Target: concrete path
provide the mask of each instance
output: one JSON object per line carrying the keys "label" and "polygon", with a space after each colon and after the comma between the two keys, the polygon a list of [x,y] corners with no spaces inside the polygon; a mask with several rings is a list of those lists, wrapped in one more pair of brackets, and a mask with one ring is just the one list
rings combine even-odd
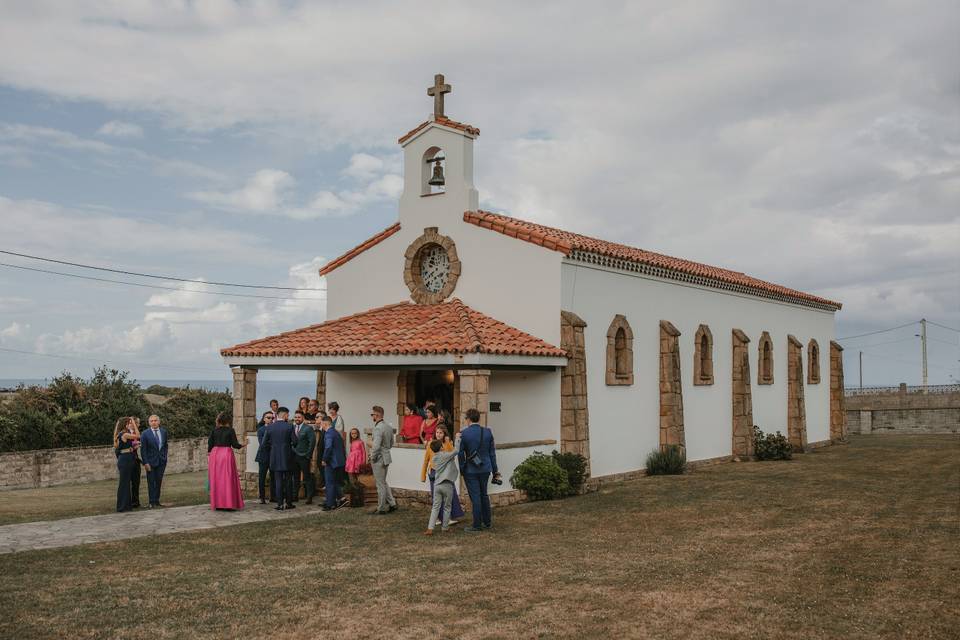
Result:
{"label": "concrete path", "polygon": [[275,510],[273,504],[263,505],[247,502],[243,510],[235,512],[212,511],[207,504],[155,509],[140,509],[130,512],[0,526],[0,554],[12,553],[40,549],[48,549],[140,537],[215,528],[268,520],[276,520],[325,513],[320,510],[321,504],[305,506],[301,500],[296,509],[280,512]]}

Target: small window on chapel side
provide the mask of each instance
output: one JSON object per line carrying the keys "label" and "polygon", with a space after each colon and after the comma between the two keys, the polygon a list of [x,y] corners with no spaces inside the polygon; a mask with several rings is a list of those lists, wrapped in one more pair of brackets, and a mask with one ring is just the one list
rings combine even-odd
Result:
{"label": "small window on chapel side", "polygon": [[701,324],[698,329],[695,338],[694,375],[694,385],[702,386],[714,384],[712,352],[713,344],[712,333],[707,325]]}
{"label": "small window on chapel side", "polygon": [[762,334],[758,344],[759,353],[758,374],[758,385],[770,385],[774,383],[773,343],[768,332],[764,331]]}
{"label": "small window on chapel side", "polygon": [[633,333],[624,315],[616,315],[606,334],[608,339],[606,358],[606,384],[611,386],[626,385],[632,385],[634,380],[633,373]]}
{"label": "small window on chapel side", "polygon": [[808,352],[807,384],[819,384],[820,380],[820,369],[819,346],[815,339],[811,339],[808,344],[807,354]]}

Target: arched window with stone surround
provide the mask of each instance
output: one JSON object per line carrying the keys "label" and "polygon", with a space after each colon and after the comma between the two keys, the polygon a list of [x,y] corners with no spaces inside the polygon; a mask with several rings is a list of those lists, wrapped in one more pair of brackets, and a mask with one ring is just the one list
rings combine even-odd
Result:
{"label": "arched window with stone surround", "polygon": [[712,356],[713,342],[712,333],[707,325],[701,323],[696,333],[694,343],[695,348],[694,363],[694,385],[714,385],[713,362]]}
{"label": "arched window with stone surround", "polygon": [[758,368],[758,385],[772,385],[774,381],[773,343],[768,332],[764,330],[758,342],[759,357]]}
{"label": "arched window with stone surround", "polygon": [[820,358],[819,345],[815,339],[810,339],[807,349],[808,358],[807,375],[807,384],[819,384],[820,380]]}
{"label": "arched window with stone surround", "polygon": [[632,385],[634,381],[633,370],[633,335],[631,327],[624,316],[618,314],[614,318],[607,332],[606,370],[606,384],[611,386],[624,385]]}

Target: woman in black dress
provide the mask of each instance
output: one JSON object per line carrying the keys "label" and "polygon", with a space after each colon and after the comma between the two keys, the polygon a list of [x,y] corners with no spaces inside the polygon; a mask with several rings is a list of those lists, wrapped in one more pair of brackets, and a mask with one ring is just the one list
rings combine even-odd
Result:
{"label": "woman in black dress", "polygon": [[121,417],[116,422],[113,437],[114,448],[117,453],[117,464],[119,479],[117,495],[117,512],[124,512],[131,511],[133,507],[132,503],[131,486],[132,478],[136,465],[135,460],[140,439],[140,435],[132,418],[128,417]]}

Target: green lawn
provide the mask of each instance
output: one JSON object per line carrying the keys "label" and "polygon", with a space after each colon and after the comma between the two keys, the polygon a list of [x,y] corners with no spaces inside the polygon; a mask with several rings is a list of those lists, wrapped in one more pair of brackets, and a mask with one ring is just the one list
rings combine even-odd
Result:
{"label": "green lawn", "polygon": [[0,638],[408,638],[449,637],[478,638],[597,637],[810,639],[815,638],[956,638],[960,620],[960,438],[952,436],[867,436],[785,462],[723,464],[678,477],[651,477],[562,501],[520,505],[495,511],[495,530],[474,536],[459,532],[426,539],[422,533],[426,511],[408,508],[390,517],[372,517],[348,508],[332,514],[71,548],[0,556]]}
{"label": "green lawn", "polygon": [[[0,492],[0,525],[111,513],[116,511],[117,479],[83,484]],[[165,475],[162,487],[161,500],[164,505],[181,506],[202,503],[208,500],[206,489],[207,471]],[[147,504],[147,481],[143,476],[140,489],[142,506]]]}

